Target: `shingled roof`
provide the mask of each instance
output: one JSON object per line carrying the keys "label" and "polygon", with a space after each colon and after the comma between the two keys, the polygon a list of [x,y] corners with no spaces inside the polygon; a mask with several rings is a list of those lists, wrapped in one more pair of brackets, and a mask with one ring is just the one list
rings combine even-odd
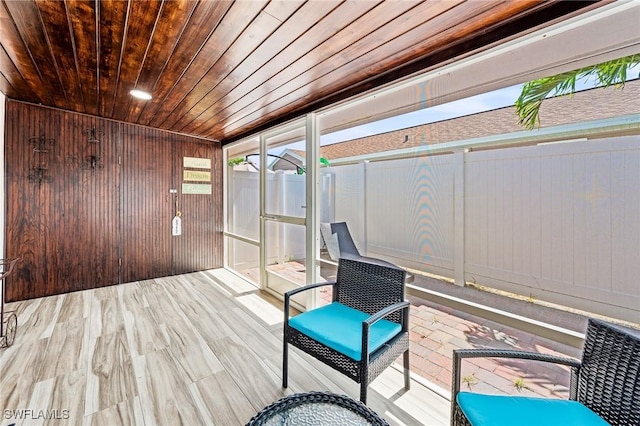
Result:
{"label": "shingled roof", "polygon": [[[330,160],[439,143],[463,140],[523,131],[515,112],[515,107],[511,106],[465,116],[397,130],[323,146],[320,150],[320,155]],[[554,97],[544,101],[540,111],[540,127],[548,127],[615,117],[640,112],[640,78],[626,83],[623,89],[607,88],[586,89],[571,96]]]}

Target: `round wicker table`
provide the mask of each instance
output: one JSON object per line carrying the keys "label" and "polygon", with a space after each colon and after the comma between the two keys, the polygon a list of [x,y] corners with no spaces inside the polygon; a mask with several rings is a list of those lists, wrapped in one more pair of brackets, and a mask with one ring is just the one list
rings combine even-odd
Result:
{"label": "round wicker table", "polygon": [[246,426],[271,425],[314,425],[323,426],[328,425],[351,426],[362,425],[389,426],[387,422],[372,410],[360,402],[347,396],[323,392],[312,392],[291,395],[283,398],[269,405],[259,412],[248,422]]}

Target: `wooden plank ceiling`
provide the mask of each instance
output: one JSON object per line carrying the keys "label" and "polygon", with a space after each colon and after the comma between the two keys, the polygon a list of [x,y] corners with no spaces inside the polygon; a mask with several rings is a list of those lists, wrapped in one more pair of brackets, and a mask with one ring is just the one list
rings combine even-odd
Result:
{"label": "wooden plank ceiling", "polygon": [[[398,1],[277,0],[209,1],[66,0],[62,1],[0,0],[0,90],[10,98],[227,142],[295,116],[519,34],[597,7],[605,2],[508,0],[503,2],[474,0]],[[145,102],[131,97],[129,91],[135,87],[153,93],[153,100]]]}

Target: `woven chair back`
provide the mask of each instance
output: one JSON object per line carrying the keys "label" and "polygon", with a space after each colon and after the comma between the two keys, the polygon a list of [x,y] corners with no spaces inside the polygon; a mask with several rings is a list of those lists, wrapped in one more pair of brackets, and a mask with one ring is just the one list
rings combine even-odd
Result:
{"label": "woven chair back", "polygon": [[594,319],[590,319],[587,329],[581,369],[578,381],[577,400],[587,406],[612,425],[640,425],[640,331],[619,327]]}
{"label": "woven chair back", "polygon": [[[341,258],[339,263],[336,282],[337,282],[333,297],[335,301],[366,313],[372,314],[395,303],[404,301],[405,295],[405,271],[399,268],[387,266],[364,260]],[[399,323],[401,322],[401,313],[391,315],[386,319]]]}

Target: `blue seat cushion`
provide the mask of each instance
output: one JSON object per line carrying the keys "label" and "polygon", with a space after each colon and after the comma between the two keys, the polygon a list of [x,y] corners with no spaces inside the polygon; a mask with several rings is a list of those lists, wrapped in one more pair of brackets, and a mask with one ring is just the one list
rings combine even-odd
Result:
{"label": "blue seat cushion", "polygon": [[[289,325],[300,332],[325,345],[357,361],[361,361],[362,329],[362,322],[367,319],[370,315],[337,302],[332,303],[306,312],[289,319]],[[401,325],[382,318],[371,326],[369,332],[369,355],[375,351],[401,331]]]}
{"label": "blue seat cushion", "polygon": [[576,401],[513,396],[490,395],[466,392],[460,392],[457,396],[457,401],[462,411],[473,426],[511,426],[516,424],[520,426],[541,426],[606,426],[610,424],[582,404]]}

